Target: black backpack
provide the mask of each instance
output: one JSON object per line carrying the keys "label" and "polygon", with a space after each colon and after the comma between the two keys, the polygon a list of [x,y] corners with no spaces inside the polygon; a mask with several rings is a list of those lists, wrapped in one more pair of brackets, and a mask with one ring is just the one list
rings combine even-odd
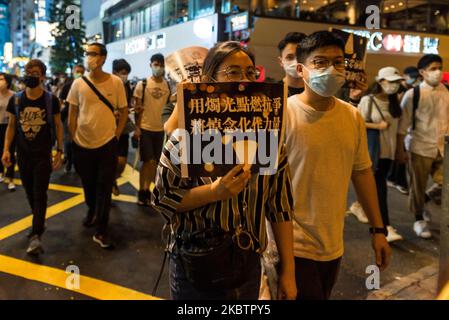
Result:
{"label": "black backpack", "polygon": [[[52,93],[48,91],[44,90],[44,96],[47,118],[47,122],[50,128],[51,140],[51,146],[53,147],[56,142],[56,132],[54,122],[52,97]],[[23,97],[26,91],[21,91],[14,94],[14,104],[15,110],[16,122],[18,122],[20,118],[20,107],[23,106]]]}

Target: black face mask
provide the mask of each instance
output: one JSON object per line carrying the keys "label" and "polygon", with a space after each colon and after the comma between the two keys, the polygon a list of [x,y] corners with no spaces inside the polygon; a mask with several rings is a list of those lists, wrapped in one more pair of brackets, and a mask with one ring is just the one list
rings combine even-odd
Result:
{"label": "black face mask", "polygon": [[24,83],[27,87],[31,88],[35,88],[40,84],[40,80],[39,77],[31,76],[25,76],[24,79]]}

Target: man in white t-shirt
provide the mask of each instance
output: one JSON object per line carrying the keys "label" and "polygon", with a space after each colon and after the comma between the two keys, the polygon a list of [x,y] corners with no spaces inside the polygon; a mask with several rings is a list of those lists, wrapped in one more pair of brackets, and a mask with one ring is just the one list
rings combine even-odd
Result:
{"label": "man in white t-shirt", "polygon": [[150,60],[150,65],[152,72],[152,76],[138,83],[134,91],[134,96],[136,99],[136,111],[138,111],[137,124],[138,129],[136,134],[139,138],[140,158],[143,163],[140,172],[140,189],[138,195],[138,205],[149,206],[151,199],[150,185],[155,179],[156,171],[162,150],[164,138],[164,129],[162,119],[162,111],[164,106],[169,102],[170,94],[170,89],[168,83],[164,78],[165,70],[165,62],[163,54],[154,54]]}
{"label": "man in white t-shirt", "polygon": [[362,118],[355,107],[333,96],[345,82],[344,42],[331,32],[321,31],[307,36],[299,45],[297,51],[297,72],[304,79],[305,91],[288,99],[286,126],[286,147],[291,170],[294,201],[294,248],[298,299],[329,299],[336,280],[342,255],[344,250],[343,233],[347,194],[351,179],[360,201],[372,226],[370,230],[373,234],[373,246],[376,256],[376,263],[382,271],[387,265],[391,252],[385,237],[386,230],[383,225],[378,205],[376,188],[367,147],[366,129]]}
{"label": "man in white t-shirt", "polygon": [[[88,45],[86,52],[89,76],[74,80],[66,101],[70,104],[69,117],[69,128],[73,141],[74,160],[75,168],[81,178],[85,195],[85,200],[88,207],[88,213],[83,222],[84,226],[89,227],[96,224],[97,229],[92,239],[103,248],[111,248],[112,245],[106,231],[108,223],[112,189],[117,165],[117,148],[118,140],[125,126],[128,114],[126,93],[122,80],[118,77],[105,72],[101,69],[106,60],[107,52],[106,47],[98,42]],[[119,114],[118,125],[114,112]]]}

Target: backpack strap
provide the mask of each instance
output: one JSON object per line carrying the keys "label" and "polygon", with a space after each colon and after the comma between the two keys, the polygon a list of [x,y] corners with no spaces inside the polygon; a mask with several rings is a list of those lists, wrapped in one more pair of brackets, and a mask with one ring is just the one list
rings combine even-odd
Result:
{"label": "backpack strap", "polygon": [[143,87],[142,88],[142,106],[144,103],[145,93],[147,85],[147,79],[143,79],[142,82]]}
{"label": "backpack strap", "polygon": [[412,129],[413,131],[416,127],[416,112],[419,106],[420,94],[420,86],[418,85],[413,88],[413,102],[412,121]]}

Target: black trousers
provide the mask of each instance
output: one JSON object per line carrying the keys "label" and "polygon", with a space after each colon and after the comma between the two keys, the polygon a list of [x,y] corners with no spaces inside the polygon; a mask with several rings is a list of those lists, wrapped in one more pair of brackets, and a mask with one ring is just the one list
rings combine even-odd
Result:
{"label": "black trousers", "polygon": [[298,293],[297,300],[329,300],[333,288],[336,282],[341,261],[341,257],[330,261],[317,261],[305,258],[295,257],[295,268],[296,282]]}
{"label": "black trousers", "polygon": [[[11,166],[6,169],[6,174],[4,175],[8,178],[13,179],[14,177],[14,169],[16,160],[15,157],[15,139],[14,139],[10,146],[9,151],[11,155]],[[7,124],[0,124],[0,153],[2,153],[4,148],[5,138],[6,134]],[[5,168],[0,160],[0,174],[4,174]]]}
{"label": "black trousers", "polygon": [[378,196],[379,205],[381,213],[384,226],[390,225],[387,198],[387,190],[388,192],[387,183],[387,177],[392,167],[393,161],[389,159],[379,159],[377,169],[375,173],[375,178]]}
{"label": "black trousers", "polygon": [[103,146],[96,149],[87,149],[79,146],[73,141],[73,152],[75,168],[81,179],[85,195],[85,200],[89,210],[88,214],[96,216],[97,228],[97,233],[104,234],[107,228],[111,203],[112,186],[115,179],[117,160],[117,139],[114,138]]}
{"label": "black trousers", "polygon": [[407,165],[396,162],[395,161],[388,175],[387,180],[392,182],[407,189],[409,188],[409,187],[407,179]]}
{"label": "black trousers", "polygon": [[32,210],[33,218],[31,234],[40,236],[44,233],[45,220],[47,205],[47,192],[52,171],[51,154],[45,155],[45,154],[37,156],[24,153],[18,150],[18,155],[17,157],[21,180],[26,193],[29,204]]}
{"label": "black trousers", "polygon": [[69,166],[72,166],[73,162],[73,151],[72,140],[69,133],[68,125],[67,120],[68,122],[67,118],[63,123],[64,135],[64,150],[65,154],[64,156]]}

